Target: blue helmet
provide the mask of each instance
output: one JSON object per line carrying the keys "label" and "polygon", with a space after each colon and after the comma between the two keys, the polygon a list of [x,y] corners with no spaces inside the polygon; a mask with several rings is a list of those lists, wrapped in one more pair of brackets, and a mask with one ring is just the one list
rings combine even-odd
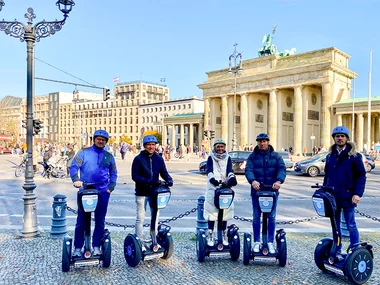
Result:
{"label": "blue helmet", "polygon": [[156,137],[152,135],[148,135],[144,137],[143,140],[143,146],[147,143],[153,142],[153,143],[157,144],[158,142]]}
{"label": "blue helmet", "polygon": [[269,134],[264,133],[260,133],[258,136],[257,134],[256,141],[262,140],[266,140],[269,141],[270,139],[268,135]]}
{"label": "blue helmet", "polygon": [[337,134],[342,134],[346,135],[347,138],[349,138],[349,130],[344,126],[338,126],[334,128],[332,132],[332,137],[335,138],[333,137]]}
{"label": "blue helmet", "polygon": [[106,139],[106,141],[107,143],[109,139],[109,135],[107,131],[103,130],[96,130],[93,136],[94,141],[96,137],[102,137]]}

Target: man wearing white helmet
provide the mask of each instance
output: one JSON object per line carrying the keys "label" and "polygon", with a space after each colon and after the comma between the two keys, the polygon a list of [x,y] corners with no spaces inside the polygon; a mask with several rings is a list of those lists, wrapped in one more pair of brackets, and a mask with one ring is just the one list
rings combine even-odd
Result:
{"label": "man wearing white helmet", "polygon": [[[226,151],[226,144],[224,140],[219,138],[215,140],[212,151],[211,151],[207,161],[207,172],[208,182],[206,188],[204,211],[204,217],[208,222],[208,233],[207,242],[208,246],[214,246],[213,230],[218,217],[219,210],[214,206],[215,188],[219,185],[219,181],[226,182],[229,187],[237,185],[237,181],[232,168],[232,163],[231,159]],[[227,228],[227,220],[233,218],[234,212],[234,203],[227,209],[224,209],[222,226],[223,234],[223,245],[228,246],[228,240],[226,228]]]}

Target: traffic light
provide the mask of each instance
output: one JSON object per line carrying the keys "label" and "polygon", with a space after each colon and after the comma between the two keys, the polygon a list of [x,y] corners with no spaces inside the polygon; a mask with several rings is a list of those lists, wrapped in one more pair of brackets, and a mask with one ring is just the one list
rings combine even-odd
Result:
{"label": "traffic light", "polygon": [[204,137],[208,137],[208,131],[206,129],[204,132]]}
{"label": "traffic light", "polygon": [[106,100],[110,99],[110,89],[109,89],[106,87],[104,87],[103,90],[103,101],[108,101]]}
{"label": "traffic light", "polygon": [[22,124],[23,122],[22,127],[26,129],[27,127],[27,119],[23,119],[25,120],[22,120]]}
{"label": "traffic light", "polygon": [[214,139],[215,137],[215,131],[211,130],[210,131],[210,139]]}
{"label": "traffic light", "polygon": [[33,120],[33,122],[34,130],[35,134],[39,134],[41,131],[41,130],[43,127],[42,123],[44,122],[40,121],[42,120],[37,119]]}

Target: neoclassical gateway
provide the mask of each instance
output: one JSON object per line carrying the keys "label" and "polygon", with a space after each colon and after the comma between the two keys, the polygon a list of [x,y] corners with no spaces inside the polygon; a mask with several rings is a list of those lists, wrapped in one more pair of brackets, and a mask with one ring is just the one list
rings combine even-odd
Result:
{"label": "neoclassical gateway", "polygon": [[[351,80],[358,75],[348,68],[349,55],[334,47],[288,56],[271,55],[243,61],[242,65],[243,71],[236,76],[236,94],[234,74],[229,75],[226,69],[207,72],[208,80],[197,86],[204,91],[204,129],[212,129],[216,131],[216,137],[221,137],[227,141],[229,150],[231,149],[234,129],[233,118],[235,113],[235,125],[237,145],[241,147],[255,142],[256,135],[262,132],[267,132],[271,139],[271,143],[276,150],[292,146],[295,155],[301,154],[306,146],[309,153],[314,145],[328,147],[332,144],[331,131],[334,126],[343,124],[349,128],[355,130],[354,137],[361,151],[363,147],[363,140],[366,142],[368,113],[363,107],[358,109],[355,115],[355,128],[352,128],[352,109],[348,103],[345,107],[338,103],[350,100]],[[380,140],[379,123],[380,103],[371,109],[371,139],[372,143]]]}

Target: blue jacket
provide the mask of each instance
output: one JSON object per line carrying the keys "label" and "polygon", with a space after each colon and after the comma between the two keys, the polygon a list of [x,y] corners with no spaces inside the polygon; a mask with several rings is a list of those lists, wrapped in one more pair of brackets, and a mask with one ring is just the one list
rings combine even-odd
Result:
{"label": "blue jacket", "polygon": [[[108,152],[93,145],[88,148],[82,148],[76,155],[71,164],[70,169],[70,175],[73,182],[77,181],[81,181],[90,183],[99,182],[103,182],[105,183],[96,184],[95,186],[100,192],[109,190],[113,191],[116,185],[117,177],[117,172],[115,160],[113,156]],[[80,172],[80,176],[78,175]]]}
{"label": "blue jacket", "polygon": [[324,186],[331,186],[335,188],[333,194],[338,205],[342,207],[356,207],[356,204],[352,204],[352,196],[355,195],[362,197],[365,188],[366,178],[366,170],[365,170],[361,154],[356,152],[355,144],[351,142],[347,142],[346,147],[339,155],[335,144],[330,147],[329,153],[326,158],[324,182],[323,183]]}
{"label": "blue jacket", "polygon": [[163,158],[155,152],[151,156],[147,151],[143,150],[134,159],[132,165],[132,179],[135,183],[135,196],[150,196],[152,187],[159,181],[159,175],[167,182],[172,179],[167,170]]}
{"label": "blue jacket", "polygon": [[245,171],[245,175],[247,180],[251,186],[251,196],[256,192],[251,185],[254,180],[265,185],[271,185],[278,181],[284,183],[286,176],[286,169],[285,164],[282,158],[278,153],[274,151],[273,147],[270,144],[267,151],[261,151],[257,145],[253,151],[250,155],[247,160]]}

